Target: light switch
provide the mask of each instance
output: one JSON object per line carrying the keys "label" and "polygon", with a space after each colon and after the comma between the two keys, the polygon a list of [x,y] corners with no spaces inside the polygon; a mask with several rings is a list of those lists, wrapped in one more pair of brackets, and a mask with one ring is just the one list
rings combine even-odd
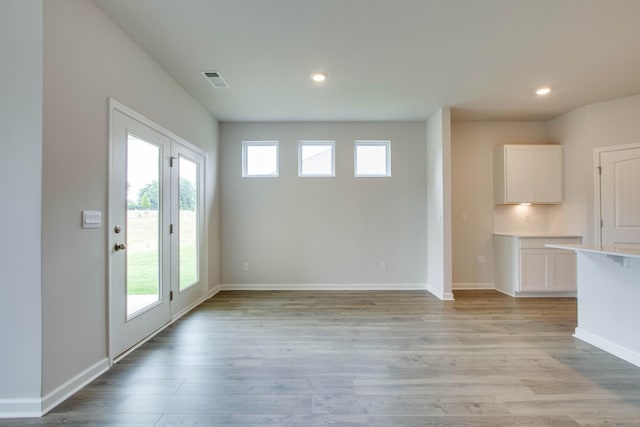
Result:
{"label": "light switch", "polygon": [[82,210],[82,228],[101,228],[102,224],[102,211],[98,211]]}

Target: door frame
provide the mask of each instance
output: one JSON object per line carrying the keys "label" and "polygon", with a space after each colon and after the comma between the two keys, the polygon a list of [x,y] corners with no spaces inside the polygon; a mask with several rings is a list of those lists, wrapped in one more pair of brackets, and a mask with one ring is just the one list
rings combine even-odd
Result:
{"label": "door frame", "polygon": [[[108,97],[108,167],[107,212],[111,212],[112,205],[115,201],[111,199],[111,177],[114,165],[113,150],[115,136],[113,130],[114,116],[115,110],[170,138],[172,147],[175,142],[202,156],[201,189],[202,202],[199,208],[201,216],[202,240],[200,247],[200,259],[201,263],[200,274],[203,285],[202,294],[197,300],[177,312],[172,309],[170,300],[170,318],[168,322],[133,346],[121,354],[117,355],[112,355],[113,344],[112,315],[111,308],[114,303],[112,293],[113,284],[111,248],[114,243],[111,231],[116,224],[111,216],[107,214],[105,234],[107,244],[105,249],[107,261],[106,271],[107,299],[107,354],[110,367],[141,346],[160,332],[201,303],[209,297],[208,281],[208,223],[206,219],[207,193],[207,153],[203,150],[111,97]],[[174,291],[174,284],[170,279],[170,289]],[[170,265],[173,265],[173,254],[170,258]],[[171,146],[169,155],[172,155],[173,150]],[[179,294],[179,283],[177,289]],[[174,277],[171,272],[170,277]]]}
{"label": "door frame", "polygon": [[593,149],[594,184],[594,244],[597,248],[602,246],[602,229],[601,224],[602,220],[601,193],[601,166],[600,162],[601,154],[607,152],[620,151],[640,148],[640,143],[629,144],[603,147],[598,147]]}

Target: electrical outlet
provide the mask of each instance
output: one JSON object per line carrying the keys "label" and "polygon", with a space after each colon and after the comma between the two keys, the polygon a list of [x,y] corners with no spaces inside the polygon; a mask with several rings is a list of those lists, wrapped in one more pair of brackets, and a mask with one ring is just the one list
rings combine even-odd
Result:
{"label": "electrical outlet", "polygon": [[387,262],[381,262],[380,265],[380,271],[383,272],[387,272],[388,270],[388,266]]}
{"label": "electrical outlet", "polygon": [[248,262],[244,262],[243,265],[243,270],[244,272],[248,272],[249,270],[249,264]]}

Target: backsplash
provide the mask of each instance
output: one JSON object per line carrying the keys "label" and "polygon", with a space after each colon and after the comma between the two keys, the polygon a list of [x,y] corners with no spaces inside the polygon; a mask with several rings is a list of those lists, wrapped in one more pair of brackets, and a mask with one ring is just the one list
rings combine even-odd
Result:
{"label": "backsplash", "polygon": [[543,205],[532,205],[528,206],[514,205],[496,205],[494,208],[494,233],[532,234],[539,233],[549,233],[549,206]]}

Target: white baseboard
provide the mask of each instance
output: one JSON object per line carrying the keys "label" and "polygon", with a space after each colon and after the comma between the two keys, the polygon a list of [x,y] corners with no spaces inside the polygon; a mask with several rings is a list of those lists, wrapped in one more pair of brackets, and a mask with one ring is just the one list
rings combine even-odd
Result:
{"label": "white baseboard", "polygon": [[454,296],[455,295],[451,292],[447,293],[444,293],[440,299],[446,301],[453,301],[455,300]]}
{"label": "white baseboard", "polygon": [[494,283],[478,283],[471,282],[467,283],[452,283],[452,290],[492,290],[496,289]]}
{"label": "white baseboard", "polygon": [[308,283],[304,284],[221,284],[222,290],[229,291],[235,290],[270,291],[288,290],[297,291],[320,291],[324,290],[337,291],[361,291],[384,290],[426,290],[427,286],[423,283],[376,283],[354,284],[325,284]]}
{"label": "white baseboard", "polygon": [[630,363],[640,367],[640,353],[635,352],[625,347],[619,345],[593,334],[578,327],[577,327],[573,336],[592,345],[601,349]]}
{"label": "white baseboard", "polygon": [[0,399],[0,418],[36,418],[41,417],[50,411],[59,404],[81,389],[109,369],[109,358],[104,358],[73,377],[52,391],[42,398],[6,399]]}
{"label": "white baseboard", "polygon": [[189,305],[179,312],[172,316],[172,318],[170,324],[176,321],[185,315],[208,299],[210,298],[209,293],[206,294],[194,302]]}
{"label": "white baseboard", "polygon": [[0,399],[0,419],[5,418],[36,418],[42,416],[42,400],[39,398],[10,398],[6,399]]}
{"label": "white baseboard", "polygon": [[568,298],[566,297],[572,298],[576,298],[576,292],[516,292],[515,297],[520,298]]}
{"label": "white baseboard", "polygon": [[515,293],[511,293],[502,289],[494,288],[497,291],[506,295],[516,298],[568,298],[576,298],[576,292],[523,292],[519,291]]}
{"label": "white baseboard", "polygon": [[42,408],[41,415],[44,415],[75,393],[81,389],[108,370],[110,366],[108,358],[104,358],[73,377],[52,391],[42,398]]}
{"label": "white baseboard", "polygon": [[511,297],[515,297],[515,294],[513,294],[507,291],[497,288],[495,288],[495,290],[503,294]]}
{"label": "white baseboard", "polygon": [[208,291],[207,298],[208,299],[212,298],[214,296],[221,291],[222,291],[222,285],[220,284],[218,284]]}
{"label": "white baseboard", "polygon": [[201,304],[205,301],[209,299],[222,290],[222,286],[218,284],[212,289],[208,291],[206,295],[200,298],[196,301],[186,307],[178,313],[172,316],[171,324],[177,320],[182,317]]}
{"label": "white baseboard", "polygon": [[452,292],[443,292],[439,289],[434,289],[436,288],[427,285],[427,290],[432,294],[441,300],[446,301],[451,301],[455,300],[454,296]]}

